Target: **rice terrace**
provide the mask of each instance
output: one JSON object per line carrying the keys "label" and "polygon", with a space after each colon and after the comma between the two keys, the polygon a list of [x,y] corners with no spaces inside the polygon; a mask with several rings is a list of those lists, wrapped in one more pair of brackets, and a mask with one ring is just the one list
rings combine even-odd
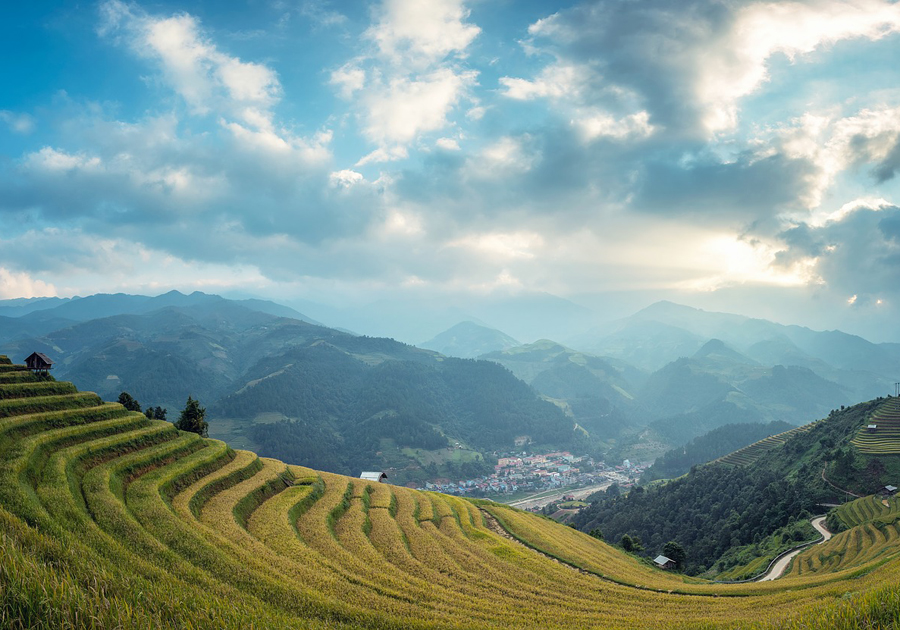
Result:
{"label": "rice terrace", "polygon": [[834,628],[887,627],[899,613],[898,501],[860,500],[841,508],[839,515],[849,529],[801,556],[788,576],[771,582],[722,585],[657,570],[592,537],[539,516],[483,500],[471,500],[366,481],[283,464],[173,427],[33,373],[3,357],[0,374],[0,625],[6,628],[453,628]]}

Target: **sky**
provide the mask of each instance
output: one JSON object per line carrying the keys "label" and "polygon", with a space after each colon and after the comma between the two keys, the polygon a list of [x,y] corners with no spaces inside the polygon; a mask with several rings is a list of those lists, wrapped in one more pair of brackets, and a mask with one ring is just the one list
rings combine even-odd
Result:
{"label": "sky", "polygon": [[900,341],[900,3],[883,0],[773,2],[634,0],[583,2],[511,0],[387,0],[363,3],[296,0],[46,2],[6,3],[0,33],[0,298],[120,292],[156,294],[175,289],[357,306],[394,297],[412,306],[545,292],[605,314],[662,299],[822,328],[840,328],[878,340]]}

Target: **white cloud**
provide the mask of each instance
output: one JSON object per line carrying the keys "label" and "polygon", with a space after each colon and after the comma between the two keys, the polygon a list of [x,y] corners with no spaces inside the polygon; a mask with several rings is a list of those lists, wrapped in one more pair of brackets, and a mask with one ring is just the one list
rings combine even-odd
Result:
{"label": "white cloud", "polygon": [[655,131],[655,127],[649,123],[649,114],[644,111],[617,119],[606,112],[586,112],[580,117],[573,120],[572,124],[580,131],[583,138],[587,141],[591,141],[601,138],[608,138],[616,140],[622,140],[628,138],[645,138],[649,136]]}
{"label": "white cloud", "polygon": [[588,68],[564,62],[557,62],[544,68],[534,80],[508,77],[500,77],[499,82],[504,89],[503,95],[516,100],[533,100],[539,98],[576,98],[581,95],[587,76],[591,72]]}
{"label": "white cloud", "polygon": [[347,100],[364,87],[366,78],[366,71],[352,63],[348,63],[331,73],[330,79],[330,83],[339,87],[340,95]]}
{"label": "white cloud", "polygon": [[[814,209],[820,206],[826,193],[841,173],[853,167],[885,162],[900,142],[900,107],[874,110],[866,109],[848,117],[808,113],[775,130],[777,141],[767,150],[771,153],[780,150],[790,159],[805,159],[816,166],[814,173],[808,177],[807,193],[801,201],[806,209]],[[813,217],[813,222],[820,221],[821,217]],[[767,142],[764,134],[760,142]]]}
{"label": "white cloud", "polygon": [[366,155],[357,162],[354,166],[362,166],[373,163],[382,163],[404,159],[408,157],[408,152],[406,148],[402,146],[394,146],[392,147],[381,147]]}
{"label": "white cloud", "polygon": [[408,65],[414,68],[423,68],[443,59],[452,53],[462,53],[480,33],[480,28],[465,22],[469,14],[462,0],[385,0],[377,10],[378,22],[367,30],[365,36],[377,44],[380,54],[394,63]]}
{"label": "white cloud", "polygon": [[493,258],[510,259],[520,258],[529,259],[535,258],[535,251],[541,249],[544,245],[544,238],[536,232],[498,232],[466,235],[468,236],[449,242],[446,246],[453,248],[458,247],[471,250]]}
{"label": "white cloud", "polygon": [[29,154],[24,157],[23,162],[27,167],[46,172],[61,171],[69,171],[79,169],[90,171],[95,171],[101,168],[101,160],[97,157],[91,157],[81,154],[71,154],[49,147],[44,147],[38,151]]}
{"label": "white cloud", "polygon": [[460,149],[458,141],[452,138],[442,137],[437,139],[435,144],[440,148],[451,151],[459,151]]}
{"label": "white cloud", "polygon": [[214,111],[230,114],[250,106],[258,109],[266,119],[272,118],[268,110],[280,97],[281,87],[275,71],[262,64],[242,61],[219,50],[216,45],[201,33],[199,22],[192,16],[184,13],[170,17],[155,17],[132,5],[127,5],[119,0],[109,0],[100,6],[104,20],[98,31],[104,35],[124,33],[127,44],[142,56],[159,61],[165,79],[198,114]]}
{"label": "white cloud", "polygon": [[506,136],[483,148],[478,154],[467,161],[467,172],[470,177],[477,179],[489,179],[503,177],[531,170],[540,158],[539,154],[532,150],[529,144],[531,138],[527,134],[519,137]]}
{"label": "white cloud", "polygon": [[391,143],[408,143],[421,134],[442,129],[448,124],[447,117],[468,89],[475,85],[477,74],[473,71],[457,73],[448,68],[440,68],[415,79],[400,77],[391,80],[388,84],[373,89],[363,96],[366,109],[364,130],[368,138],[380,144]]}
{"label": "white cloud", "polygon": [[0,298],[4,299],[21,298],[46,297],[52,297],[58,295],[57,291],[53,284],[34,278],[27,273],[11,271],[4,267],[0,266]]}
{"label": "white cloud", "polygon": [[333,172],[329,175],[329,180],[332,187],[348,188],[354,185],[365,181],[363,175],[349,169],[344,169],[339,171]]}
{"label": "white cloud", "polygon": [[17,113],[7,110],[0,110],[0,120],[8,125],[9,129],[16,133],[23,134],[29,134],[34,128],[34,120],[30,115],[23,113]]}
{"label": "white cloud", "polygon": [[798,57],[845,39],[856,38],[878,39],[892,33],[900,32],[900,5],[882,0],[857,0],[853,1],[821,1],[810,3],[759,3],[746,6],[737,13],[734,24],[721,43],[727,54],[707,54],[708,47],[691,51],[699,70],[695,86],[696,95],[705,112],[703,122],[709,131],[714,132],[732,129],[737,125],[739,99],[752,93],[768,79],[767,61],[774,53],[782,53],[793,61]]}

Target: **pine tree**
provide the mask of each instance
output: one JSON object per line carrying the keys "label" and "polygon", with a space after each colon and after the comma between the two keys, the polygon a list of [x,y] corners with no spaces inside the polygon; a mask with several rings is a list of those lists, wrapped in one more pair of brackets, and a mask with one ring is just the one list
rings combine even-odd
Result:
{"label": "pine tree", "polygon": [[206,409],[201,407],[198,400],[194,400],[189,395],[185,407],[181,412],[179,420],[175,423],[175,427],[180,430],[193,432],[203,437],[208,437],[208,422],[205,421],[205,415]]}
{"label": "pine tree", "polygon": [[118,399],[119,404],[123,405],[127,410],[131,411],[142,412],[141,407],[137,400],[136,400],[127,392],[122,391],[119,396]]}

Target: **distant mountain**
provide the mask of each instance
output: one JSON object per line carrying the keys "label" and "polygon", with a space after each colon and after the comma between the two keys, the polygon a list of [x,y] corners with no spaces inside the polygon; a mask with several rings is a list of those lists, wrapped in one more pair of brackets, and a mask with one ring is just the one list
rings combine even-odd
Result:
{"label": "distant mountain", "polygon": [[550,340],[540,340],[534,343],[487,354],[481,358],[499,363],[544,395],[565,404],[567,411],[580,426],[596,437],[607,440],[619,437],[622,433],[634,430],[636,421],[631,411],[637,404],[635,399],[638,389],[646,378],[645,374],[624,362],[578,352]]}
{"label": "distant mountain", "polygon": [[389,337],[408,343],[419,343],[424,339],[430,339],[464,320],[498,330],[518,340],[531,341],[542,338],[561,338],[589,328],[597,318],[594,312],[569,300],[543,292],[499,292],[483,295],[463,294],[429,298],[417,296],[406,299],[396,296],[367,303],[340,308],[325,306],[309,300],[298,300],[292,303],[310,314],[326,321],[332,326],[356,331],[370,336]]}
{"label": "distant mountain", "polygon": [[518,341],[500,331],[480,325],[470,321],[464,321],[439,334],[430,340],[417,345],[423,348],[430,349],[445,355],[460,358],[475,358],[491,352],[504,350],[521,345]]}
{"label": "distant mountain", "polygon": [[[49,319],[75,321],[83,321],[125,314],[143,314],[169,307],[217,306],[226,303],[242,305],[252,310],[282,317],[289,317],[315,324],[319,323],[291,308],[268,301],[255,299],[243,300],[227,300],[217,295],[207,294],[197,291],[187,295],[175,290],[153,297],[140,295],[116,294],[99,294],[66,300],[45,299],[28,305],[34,308],[26,312],[31,320],[44,320]],[[2,303],[0,303],[0,315],[3,315]]]}
{"label": "distant mountain", "polygon": [[789,326],[729,313],[715,313],[663,301],[654,304],[625,319],[596,327],[569,340],[569,345],[590,352],[620,358],[646,369],[655,370],[680,357],[693,357],[711,340],[719,340],[731,350],[764,366],[782,365],[807,368],[820,377],[841,386],[850,400],[864,400],[888,393],[900,372],[900,352],[898,344],[874,344],[860,337],[837,331],[818,332],[799,326]]}

